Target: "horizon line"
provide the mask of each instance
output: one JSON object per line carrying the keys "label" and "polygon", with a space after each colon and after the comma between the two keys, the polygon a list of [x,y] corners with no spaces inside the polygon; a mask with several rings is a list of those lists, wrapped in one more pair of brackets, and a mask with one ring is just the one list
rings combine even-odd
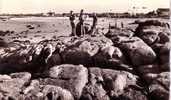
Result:
{"label": "horizon line", "polygon": [[[38,12],[29,13],[31,12],[17,13],[11,13],[5,12],[7,13],[1,12],[0,11],[0,15],[5,14],[43,14],[41,13],[45,14],[49,12],[54,12],[56,14],[61,14],[68,13],[72,10],[70,10],[63,12],[62,12],[51,10],[48,11]],[[95,10],[84,12],[87,13],[101,13],[99,14],[104,13],[137,13],[129,10],[130,9],[123,11],[111,11],[112,9],[111,10],[102,12],[103,11],[98,12],[100,11],[93,11]],[[157,10],[158,9],[169,9],[170,11],[170,8],[168,7],[158,7],[160,8],[152,9],[151,9],[145,12],[140,12],[142,13],[146,13]],[[75,13],[80,13],[77,11],[75,11]]]}

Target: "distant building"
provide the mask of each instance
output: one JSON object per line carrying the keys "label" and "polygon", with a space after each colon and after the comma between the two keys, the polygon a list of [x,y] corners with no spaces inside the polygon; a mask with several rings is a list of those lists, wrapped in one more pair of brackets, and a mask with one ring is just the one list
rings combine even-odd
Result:
{"label": "distant building", "polygon": [[168,8],[158,8],[156,11],[158,16],[161,17],[169,17],[170,15],[170,9]]}

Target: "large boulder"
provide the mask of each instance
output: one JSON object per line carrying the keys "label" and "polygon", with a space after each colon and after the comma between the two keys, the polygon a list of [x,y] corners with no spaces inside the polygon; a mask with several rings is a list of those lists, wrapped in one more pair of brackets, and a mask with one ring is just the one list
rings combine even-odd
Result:
{"label": "large boulder", "polygon": [[44,99],[51,100],[74,100],[74,98],[72,94],[67,90],[66,89],[62,89],[61,87],[50,85],[45,85],[43,88],[42,92],[44,96]]}
{"label": "large boulder", "polygon": [[159,36],[159,40],[160,38],[159,43],[164,44],[167,42],[170,42],[171,40],[171,30],[169,29],[162,29],[164,30],[160,31]]}
{"label": "large boulder", "polygon": [[4,40],[1,38],[0,39],[0,47],[8,47],[8,43]]}
{"label": "large boulder", "polygon": [[106,46],[111,46],[113,44],[111,40],[108,39],[103,36],[97,37],[93,37],[85,36],[87,37],[80,38],[72,45],[71,45],[67,47],[66,48],[61,54],[63,59],[63,62],[69,64],[67,63],[72,64],[82,64],[86,66],[93,66],[93,62],[92,57],[96,54],[97,54],[100,48]]}
{"label": "large boulder", "polygon": [[156,53],[157,57],[157,61],[161,68],[161,70],[166,71],[170,71],[170,56],[171,44],[170,46],[171,42],[166,42],[165,44],[157,43],[151,47],[153,48],[153,49]]}
{"label": "large boulder", "polygon": [[[39,71],[40,67],[48,66],[46,67],[48,67],[56,65],[61,64],[61,58],[59,54],[58,50],[55,49],[53,45],[52,47],[53,44],[47,44],[43,42],[41,45],[41,43],[33,44],[25,44],[21,42],[20,41],[17,45],[14,41],[14,43],[10,43],[10,46],[6,48],[1,48],[0,51],[0,72],[3,73],[21,72],[22,71],[33,71],[38,69]],[[20,43],[22,44],[19,44]]]}
{"label": "large boulder", "polygon": [[82,100],[110,100],[109,95],[108,97],[107,93],[103,88],[102,84],[97,84],[99,83],[95,84],[89,84],[84,87],[81,98],[79,99]]}
{"label": "large boulder", "polygon": [[[157,20],[146,20],[148,21],[140,22],[139,24],[137,28],[136,27],[135,35],[139,37],[146,43],[149,45],[153,45],[152,44],[160,42],[160,43],[164,43],[168,41],[170,41],[170,37],[171,33],[169,27],[168,28],[168,23],[161,22]],[[163,40],[164,39],[166,40]]]}
{"label": "large boulder", "polygon": [[[122,71],[113,70],[109,69],[91,68],[89,68],[89,82],[84,88],[82,96],[83,100],[95,100],[93,99],[100,100],[107,100],[114,99],[121,100],[124,98],[130,98],[127,100],[136,100],[134,99],[141,100],[147,100],[147,96],[146,96],[139,90],[135,88],[139,88],[138,87],[137,82],[138,77],[137,76],[132,74],[128,72]],[[137,93],[137,95],[133,97],[130,97],[130,96],[126,94],[129,94],[134,95],[134,93]],[[132,87],[130,87],[131,85]],[[132,88],[133,86],[134,88]],[[128,91],[129,90],[131,91]]]}
{"label": "large boulder", "polygon": [[46,96],[42,95],[44,94],[39,91],[41,91],[40,84],[38,80],[31,80],[29,85],[28,83],[27,86],[24,87],[22,92],[20,94],[18,98],[20,99],[18,100],[28,100],[32,99],[33,100],[40,100]]}
{"label": "large boulder", "polygon": [[133,88],[126,88],[123,94],[119,96],[119,99],[117,100],[149,100],[147,96],[148,95],[143,94],[143,92],[135,89]]}
{"label": "large boulder", "polygon": [[[138,76],[137,78],[137,76],[125,71],[119,71],[107,69],[103,69],[102,71],[102,75],[104,82],[105,85],[104,86],[106,91],[109,93],[110,97],[114,98],[118,98],[120,95],[124,93],[125,88],[126,88],[131,85],[134,86],[136,86]],[[93,69],[92,70],[93,72]]]}
{"label": "large boulder", "polygon": [[103,86],[103,80],[104,82],[103,77],[101,74],[101,69],[99,68],[89,68],[89,80],[85,87],[84,88],[82,93],[81,100],[110,100],[109,96],[108,96],[107,92]]}
{"label": "large boulder", "polygon": [[15,49],[16,48],[13,49],[9,47],[10,48],[6,48],[0,49],[5,52],[2,52],[1,57],[0,56],[1,60],[0,58],[1,63],[5,63],[16,64],[25,64],[29,62],[30,61],[29,57],[32,55],[28,52],[32,49],[30,46],[24,46],[26,47],[21,47],[18,49],[19,48]]}
{"label": "large boulder", "polygon": [[109,68],[121,70],[131,70],[132,68],[127,65],[126,66],[127,62],[126,59],[122,52],[121,51],[118,47],[110,46],[106,46],[108,47],[104,47],[100,49],[100,50],[93,58],[95,66],[107,68]]}
{"label": "large boulder", "polygon": [[151,47],[150,47],[139,38],[137,37],[131,37],[133,38],[125,39],[122,40],[122,37],[119,44],[119,48],[123,51],[123,54],[127,56],[130,60],[133,65],[137,66],[141,65],[152,64],[156,58],[156,54],[155,53],[152,49]]}
{"label": "large boulder", "polygon": [[141,76],[145,81],[145,82],[149,84],[156,78],[158,74],[164,71],[165,70],[162,70],[161,66],[158,64],[152,64],[150,65],[146,65],[140,66],[136,69]]}
{"label": "large boulder", "polygon": [[170,63],[169,62],[169,57],[171,56],[169,56],[171,48],[171,43],[169,42],[167,42],[167,43],[163,45],[160,49],[159,54],[160,64]]}
{"label": "large boulder", "polygon": [[146,84],[147,87],[148,85],[149,91],[149,97],[153,100],[153,99],[156,100],[168,100],[169,96],[170,79],[170,74],[169,72],[165,72],[167,71],[160,66],[162,65],[160,65],[156,63],[156,64],[149,65],[139,66],[137,69],[137,70],[139,74]]}
{"label": "large boulder", "polygon": [[86,41],[82,41],[81,43],[77,43],[77,44],[71,47],[69,47],[66,49],[65,50],[62,54],[62,56],[65,64],[66,63],[73,64],[78,64],[76,65],[81,64],[82,64],[86,66],[91,66],[93,64],[92,57],[93,56],[98,52],[99,48],[95,43],[93,43]]}
{"label": "large boulder", "polygon": [[31,74],[26,72],[23,72],[19,73],[13,73],[9,76],[5,75],[1,75],[0,78],[1,82],[0,85],[0,91],[1,91],[0,93],[2,94],[2,98],[12,98],[16,100],[17,100],[20,95],[20,92],[21,94],[23,88],[28,84],[31,78]]}
{"label": "large boulder", "polygon": [[63,64],[62,63],[62,59],[59,53],[60,52],[53,52],[51,56],[49,58],[47,62],[47,64],[49,68],[54,66],[57,65]]}
{"label": "large boulder", "polygon": [[74,97],[75,99],[79,99],[81,95],[83,88],[87,82],[88,76],[88,72],[86,68],[81,65],[75,65],[63,64],[65,65],[56,66],[52,67],[49,72],[49,78],[47,78],[40,80],[40,84],[47,85],[53,85],[58,86],[62,88],[66,89],[71,92],[71,93]]}
{"label": "large boulder", "polygon": [[157,75],[157,76],[152,82],[149,86],[149,91],[151,99],[160,100],[169,100],[169,96],[170,82],[170,73],[168,72],[164,72]]}

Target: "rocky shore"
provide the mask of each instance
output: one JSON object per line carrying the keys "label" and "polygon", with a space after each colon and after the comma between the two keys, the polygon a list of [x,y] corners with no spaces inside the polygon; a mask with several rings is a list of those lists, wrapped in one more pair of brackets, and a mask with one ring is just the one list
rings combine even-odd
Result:
{"label": "rocky shore", "polygon": [[104,35],[99,33],[93,36],[87,35],[83,37],[69,37],[65,36],[50,40],[45,40],[38,43],[31,43],[27,41],[14,41],[10,43],[6,43],[2,40],[0,40],[0,79],[0,99],[3,100],[169,100],[170,74],[170,66],[169,57],[171,46],[170,42],[171,32],[168,24],[166,23],[155,20],[146,20],[148,21],[137,22],[138,26],[135,30],[124,28],[125,29],[114,28]]}

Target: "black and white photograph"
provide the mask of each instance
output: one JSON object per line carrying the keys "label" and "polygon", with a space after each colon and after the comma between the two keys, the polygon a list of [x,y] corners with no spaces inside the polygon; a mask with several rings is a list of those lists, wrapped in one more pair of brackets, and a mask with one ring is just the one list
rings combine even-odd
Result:
{"label": "black and white photograph", "polygon": [[0,0],[0,100],[170,100],[170,72],[171,30],[171,22],[170,17],[171,13],[170,9],[171,5],[171,0]]}

